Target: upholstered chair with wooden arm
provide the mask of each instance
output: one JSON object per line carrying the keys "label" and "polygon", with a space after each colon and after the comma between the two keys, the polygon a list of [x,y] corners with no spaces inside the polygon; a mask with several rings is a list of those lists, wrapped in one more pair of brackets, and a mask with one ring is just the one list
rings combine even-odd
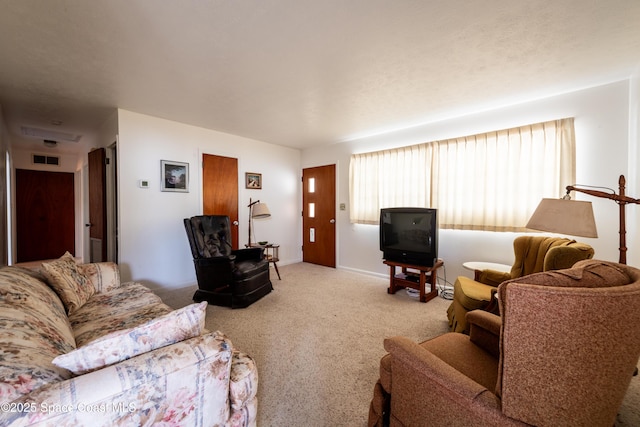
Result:
{"label": "upholstered chair with wooden arm", "polygon": [[502,283],[498,288],[499,316],[479,309],[468,313],[471,334],[447,333],[419,344],[403,337],[388,338],[383,344],[388,353],[380,362],[380,376],[370,408],[369,425],[423,426],[613,426],[640,356],[640,270],[622,264],[593,260],[577,262],[572,269],[538,273]]}
{"label": "upholstered chair with wooden arm", "polygon": [[519,236],[513,241],[515,260],[509,273],[492,270],[475,271],[475,280],[464,276],[459,276],[454,284],[453,301],[449,307],[447,313],[451,330],[455,332],[468,333],[469,329],[465,317],[468,312],[477,309],[495,311],[497,307],[493,297],[499,284],[505,281],[539,272],[570,268],[578,261],[593,258],[594,254],[593,248],[589,245],[565,238],[542,236]]}

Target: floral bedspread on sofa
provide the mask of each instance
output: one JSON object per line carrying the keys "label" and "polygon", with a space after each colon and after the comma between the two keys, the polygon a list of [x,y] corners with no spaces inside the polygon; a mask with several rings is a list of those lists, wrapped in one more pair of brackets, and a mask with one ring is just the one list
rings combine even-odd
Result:
{"label": "floral bedspread on sofa", "polygon": [[42,271],[11,267],[0,268],[0,426],[49,425],[58,427],[83,425],[100,426],[129,425],[218,425],[241,426],[255,425],[257,406],[257,369],[251,357],[235,349],[229,339],[220,332],[209,332],[204,329],[206,302],[172,310],[147,288],[136,282],[120,283],[117,266],[112,263],[76,264],[70,255],[43,266]]}

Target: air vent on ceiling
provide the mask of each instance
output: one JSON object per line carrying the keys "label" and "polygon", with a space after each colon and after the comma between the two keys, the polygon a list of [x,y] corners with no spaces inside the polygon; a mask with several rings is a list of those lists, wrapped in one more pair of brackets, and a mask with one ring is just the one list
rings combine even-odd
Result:
{"label": "air vent on ceiling", "polygon": [[35,154],[32,155],[32,160],[33,164],[59,165],[59,157],[55,156],[50,156]]}
{"label": "air vent on ceiling", "polygon": [[75,134],[49,130],[25,126],[21,126],[21,132],[23,136],[41,139],[60,141],[77,142],[81,139],[82,135]]}

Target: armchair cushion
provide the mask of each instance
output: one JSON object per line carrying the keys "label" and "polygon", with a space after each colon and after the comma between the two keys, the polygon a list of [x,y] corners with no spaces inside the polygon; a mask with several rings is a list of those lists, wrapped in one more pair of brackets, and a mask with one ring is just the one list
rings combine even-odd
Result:
{"label": "armchair cushion", "polygon": [[195,230],[192,234],[195,241],[191,248],[196,250],[198,257],[203,258],[222,257],[230,255],[232,250],[232,243],[226,238],[229,231],[229,226],[228,221],[221,220],[222,216],[208,215],[203,215],[191,218],[192,225]]}
{"label": "armchair cushion", "polygon": [[233,272],[235,280],[238,281],[245,280],[254,276],[260,272],[264,270],[264,261],[260,258],[258,259],[246,259],[245,261],[236,263],[236,267]]}
{"label": "armchair cushion", "polygon": [[53,361],[55,365],[67,369],[77,375],[117,363],[143,353],[201,335],[204,329],[205,313],[207,302],[193,304],[154,319],[133,328],[116,331],[95,340],[73,351],[56,357]]}

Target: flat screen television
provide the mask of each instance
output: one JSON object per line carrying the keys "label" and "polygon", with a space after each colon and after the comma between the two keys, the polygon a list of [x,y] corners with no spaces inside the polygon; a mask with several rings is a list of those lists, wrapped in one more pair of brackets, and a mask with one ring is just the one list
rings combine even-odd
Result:
{"label": "flat screen television", "polygon": [[404,208],[384,208],[380,210],[380,249],[385,260],[415,265],[432,267],[437,257],[437,236],[438,232],[437,217],[437,210],[433,208],[423,208],[408,207]]}

